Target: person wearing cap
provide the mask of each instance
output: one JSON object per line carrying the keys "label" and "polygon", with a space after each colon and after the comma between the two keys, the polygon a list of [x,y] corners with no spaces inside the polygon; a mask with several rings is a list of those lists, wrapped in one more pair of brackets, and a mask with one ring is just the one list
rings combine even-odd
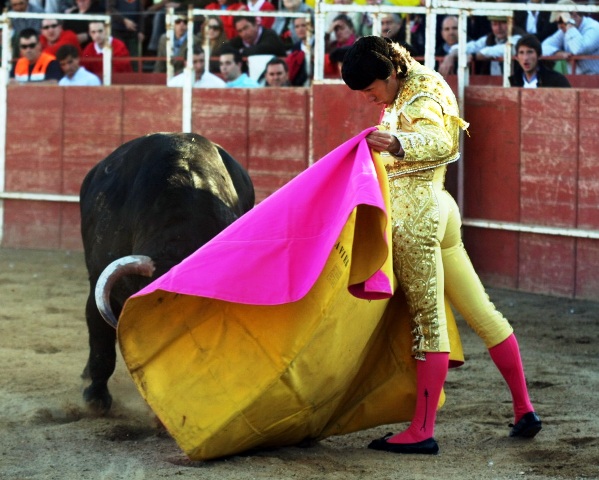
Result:
{"label": "person wearing cap", "polygon": [[517,64],[514,70],[514,74],[509,77],[510,85],[514,87],[534,88],[549,87],[563,87],[567,88],[571,86],[567,78],[558,72],[547,68],[538,60],[542,53],[541,43],[535,35],[528,34],[521,37],[516,45],[516,57]]}
{"label": "person wearing cap", "polygon": [[[507,18],[499,16],[488,16],[492,28],[490,33],[477,39],[467,42],[466,51],[469,57],[481,61],[476,63],[476,73],[486,75],[502,75],[503,65],[503,58],[508,37]],[[511,45],[515,45],[520,37],[525,33],[518,27],[514,26],[511,37],[509,38]],[[457,56],[458,52],[458,44],[452,46],[448,55],[453,56]],[[515,55],[515,50],[511,53]]]}
{"label": "person wearing cap", "polygon": [[[553,12],[550,18],[550,22],[557,22],[558,30],[542,42],[542,50],[543,56],[554,56],[567,61],[571,56],[584,55],[599,55],[599,22],[579,12],[572,10],[577,4],[571,0],[560,0],[556,3],[564,5],[567,10]],[[599,74],[599,60],[578,60],[576,64],[576,74]],[[568,62],[568,72],[571,73],[571,66]]]}
{"label": "person wearing cap", "polygon": [[457,101],[451,89],[439,74],[415,61],[405,48],[382,37],[368,36],[358,40],[346,53],[342,68],[342,77],[349,88],[360,92],[364,99],[384,107],[379,127],[365,137],[374,155],[379,152],[386,169],[389,183],[393,268],[400,287],[406,298],[412,320],[412,353],[416,362],[416,404],[411,423],[406,430],[372,441],[369,448],[397,453],[436,454],[440,448],[434,438],[436,411],[449,366],[449,346],[444,299],[445,295],[485,343],[492,359],[507,383],[512,396],[515,421],[509,433],[511,437],[532,438],[541,430],[542,424],[530,401],[517,340],[509,323],[490,301],[468,257],[461,239],[461,220],[457,204],[443,186],[447,165],[459,159],[459,131],[469,126],[460,116]]}

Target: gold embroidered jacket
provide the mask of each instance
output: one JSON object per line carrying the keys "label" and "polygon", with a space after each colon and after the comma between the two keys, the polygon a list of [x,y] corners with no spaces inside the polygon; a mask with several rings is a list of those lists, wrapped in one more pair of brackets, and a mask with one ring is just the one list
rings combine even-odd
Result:
{"label": "gold embroidered jacket", "polygon": [[392,132],[399,141],[405,153],[404,158],[392,157],[393,161],[386,165],[389,178],[417,171],[434,168],[455,161],[459,158],[459,128],[466,129],[469,125],[460,118],[457,101],[450,87],[438,73],[414,61],[408,72],[408,76],[401,82],[398,94],[393,104],[386,107],[381,122],[382,129]]}

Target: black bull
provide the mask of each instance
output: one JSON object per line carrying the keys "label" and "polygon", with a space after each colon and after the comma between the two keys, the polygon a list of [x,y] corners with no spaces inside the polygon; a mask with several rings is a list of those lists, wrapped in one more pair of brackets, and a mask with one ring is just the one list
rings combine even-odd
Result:
{"label": "black bull", "polygon": [[110,305],[117,319],[127,298],[192,253],[253,207],[255,198],[253,185],[246,171],[225,151],[205,138],[195,134],[172,133],[148,135],[125,143],[90,170],[82,184],[80,194],[81,228],[86,264],[89,275],[90,291],[86,306],[86,317],[89,334],[90,355],[83,375],[91,377],[91,384],[84,390],[84,399],[93,407],[102,411],[109,411],[112,401],[106,382],[115,370],[116,354],[116,331],[101,316],[95,303],[95,289],[98,278],[106,267],[115,260],[132,254],[149,256],[156,267],[151,278],[138,275],[123,277],[114,284],[110,294]]}

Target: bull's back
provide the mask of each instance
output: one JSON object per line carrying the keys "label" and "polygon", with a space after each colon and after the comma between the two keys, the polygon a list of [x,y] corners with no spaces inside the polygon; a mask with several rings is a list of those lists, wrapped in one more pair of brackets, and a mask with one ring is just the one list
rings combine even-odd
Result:
{"label": "bull's back", "polygon": [[148,255],[158,260],[165,270],[171,264],[177,263],[234,221],[241,214],[237,192],[229,171],[214,144],[203,137],[193,134],[153,134],[125,143],[90,170],[81,186],[81,218],[82,235],[88,268],[102,269],[112,260],[131,253]]}

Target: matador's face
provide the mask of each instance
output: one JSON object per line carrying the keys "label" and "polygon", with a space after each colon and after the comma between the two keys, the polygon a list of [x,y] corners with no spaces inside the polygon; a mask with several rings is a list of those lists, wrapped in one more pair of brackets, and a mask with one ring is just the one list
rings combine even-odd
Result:
{"label": "matador's face", "polygon": [[397,95],[399,88],[399,84],[396,73],[394,70],[391,76],[385,80],[377,79],[370,85],[359,92],[370,102],[382,105],[388,105],[393,103]]}

